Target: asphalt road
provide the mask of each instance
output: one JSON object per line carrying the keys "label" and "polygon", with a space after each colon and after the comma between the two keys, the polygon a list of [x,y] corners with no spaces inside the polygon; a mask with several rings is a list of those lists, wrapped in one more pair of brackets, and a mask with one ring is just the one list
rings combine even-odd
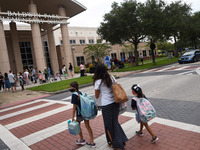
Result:
{"label": "asphalt road", "polygon": [[[128,107],[128,111],[132,111],[130,107],[130,103],[132,95],[131,90],[131,86],[134,84],[139,84],[143,90],[143,92],[146,96],[151,102],[154,106],[157,112],[157,116],[163,118],[179,121],[196,125],[200,125],[200,72],[199,74],[200,68],[200,62],[193,63],[178,65],[180,64],[175,64],[157,69],[146,71],[142,73],[135,74],[124,77],[117,80],[122,86],[125,90],[130,100],[127,104],[129,108]],[[48,99],[55,100],[70,101],[71,93],[67,92],[61,94],[55,95],[48,98]],[[94,90],[93,86],[89,86],[91,87],[82,88],[81,91],[93,96],[94,94]],[[100,102],[98,99],[97,102],[100,106]]]}

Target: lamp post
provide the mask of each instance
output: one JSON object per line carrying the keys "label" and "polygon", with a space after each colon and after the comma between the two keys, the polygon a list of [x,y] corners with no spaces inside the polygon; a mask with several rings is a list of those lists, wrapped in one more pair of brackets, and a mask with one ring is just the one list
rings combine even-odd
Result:
{"label": "lamp post", "polygon": [[157,46],[153,43],[152,38],[153,37],[150,37],[151,41],[150,48],[151,48],[152,56],[153,63],[156,64],[155,61],[154,50],[156,47]]}
{"label": "lamp post", "polygon": [[75,47],[73,45],[71,49],[72,49],[73,60],[74,66],[75,68],[75,60],[74,55]]}

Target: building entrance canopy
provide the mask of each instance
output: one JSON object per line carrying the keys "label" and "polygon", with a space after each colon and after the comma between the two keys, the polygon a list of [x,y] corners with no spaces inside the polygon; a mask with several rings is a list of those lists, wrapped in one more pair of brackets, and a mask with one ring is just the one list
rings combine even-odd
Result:
{"label": "building entrance canopy", "polygon": [[[67,24],[67,19],[85,10],[85,9],[86,8],[76,1],[66,0],[47,0],[43,1],[39,0],[35,0],[34,2],[37,6],[37,13],[31,13],[30,14],[28,4],[29,6],[29,1],[27,0],[17,0],[19,1],[13,0],[1,0],[0,3],[1,12],[0,13],[0,20],[5,21],[19,22],[30,23],[39,23],[44,24],[42,23],[55,24]],[[66,15],[67,17],[58,15],[58,7],[62,7],[66,9],[67,14]]]}
{"label": "building entrance canopy", "polygon": [[[86,7],[85,7],[81,4],[75,0],[34,0],[33,3],[37,5],[37,13],[40,14],[53,14],[58,15],[58,8],[61,7],[65,8],[66,14],[66,16],[70,18],[86,10]],[[31,0],[0,0],[0,2],[1,12],[5,12],[9,11],[14,12],[29,12],[29,5]]]}

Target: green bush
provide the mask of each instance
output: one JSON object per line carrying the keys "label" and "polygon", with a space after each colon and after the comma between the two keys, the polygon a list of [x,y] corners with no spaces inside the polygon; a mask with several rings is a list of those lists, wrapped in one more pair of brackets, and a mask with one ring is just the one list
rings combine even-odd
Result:
{"label": "green bush", "polygon": [[80,67],[78,66],[77,65],[74,69],[75,74],[76,73],[80,73]]}
{"label": "green bush", "polygon": [[90,73],[90,69],[88,68],[86,68],[85,73]]}

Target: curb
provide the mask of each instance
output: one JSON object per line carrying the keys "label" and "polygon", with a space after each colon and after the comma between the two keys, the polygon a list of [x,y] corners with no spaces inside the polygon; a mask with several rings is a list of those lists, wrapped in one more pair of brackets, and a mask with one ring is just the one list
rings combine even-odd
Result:
{"label": "curb", "polygon": [[6,105],[0,106],[0,110],[1,109],[9,107],[23,103],[35,100],[43,98],[50,96],[50,94],[46,94],[46,95],[39,96],[34,98],[29,99],[20,101]]}
{"label": "curb", "polygon": [[[48,92],[40,91],[41,93],[55,95],[56,94],[60,94],[65,92],[69,92],[69,89],[63,89],[65,90],[61,90],[56,92]],[[80,84],[79,89],[93,85],[93,83],[87,83],[89,84],[81,85]]]}

